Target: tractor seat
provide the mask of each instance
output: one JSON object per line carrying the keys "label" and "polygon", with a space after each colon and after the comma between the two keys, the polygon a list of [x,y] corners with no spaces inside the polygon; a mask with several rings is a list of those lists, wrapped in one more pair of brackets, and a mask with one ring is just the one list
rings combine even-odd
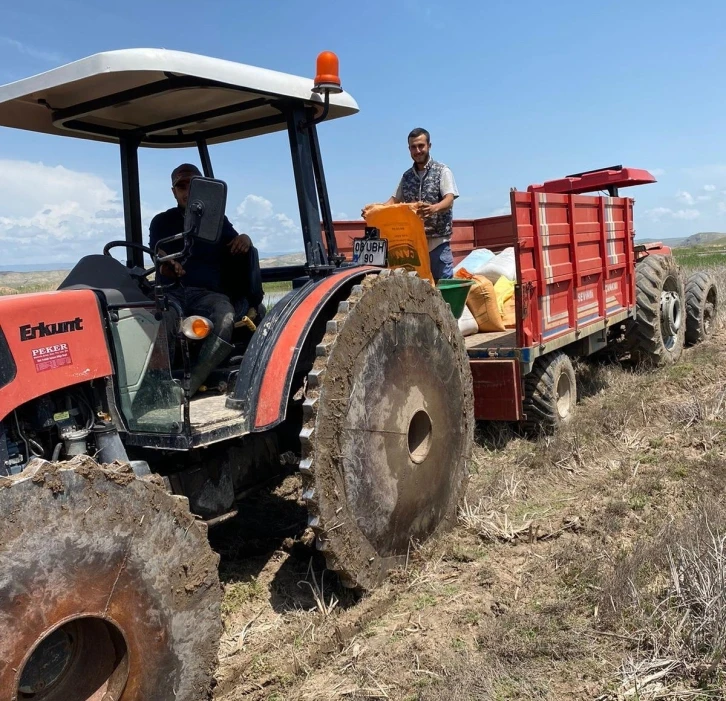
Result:
{"label": "tractor seat", "polygon": [[100,254],[92,254],[80,259],[57,289],[90,289],[96,292],[105,301],[106,305],[123,306],[131,303],[148,302],[152,299],[142,291],[136,279],[132,276],[129,268],[113,257]]}

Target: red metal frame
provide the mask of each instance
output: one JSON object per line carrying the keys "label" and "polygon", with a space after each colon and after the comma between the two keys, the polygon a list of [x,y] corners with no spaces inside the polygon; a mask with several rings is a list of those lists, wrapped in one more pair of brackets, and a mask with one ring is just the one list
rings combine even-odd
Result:
{"label": "red metal frame", "polygon": [[539,192],[565,194],[579,194],[604,190],[611,188],[627,187],[657,182],[655,177],[646,170],[641,169],[616,167],[603,169],[543,182],[542,184],[533,184],[528,187],[528,192]]}

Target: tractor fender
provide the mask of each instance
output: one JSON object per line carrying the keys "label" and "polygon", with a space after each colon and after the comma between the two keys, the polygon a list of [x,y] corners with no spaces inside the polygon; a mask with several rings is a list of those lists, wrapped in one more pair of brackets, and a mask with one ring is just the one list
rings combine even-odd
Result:
{"label": "tractor fender", "polygon": [[351,287],[360,282],[365,275],[380,270],[367,265],[342,269],[318,281],[311,281],[289,293],[269,311],[255,332],[242,360],[233,393],[226,401],[227,408],[241,411],[248,432],[263,432],[273,428],[285,420],[289,397],[296,383],[308,374],[304,364],[314,362],[315,347],[324,334],[327,321],[336,314],[338,301],[349,293]]}

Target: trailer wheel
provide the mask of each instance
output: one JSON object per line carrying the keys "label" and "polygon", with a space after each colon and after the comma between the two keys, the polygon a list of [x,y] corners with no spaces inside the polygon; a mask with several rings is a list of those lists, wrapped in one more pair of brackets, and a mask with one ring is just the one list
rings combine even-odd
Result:
{"label": "trailer wheel", "polygon": [[685,337],[687,344],[692,345],[699,343],[711,336],[715,328],[716,315],[718,310],[718,292],[716,283],[713,277],[707,272],[697,272],[689,277],[685,285],[686,305],[686,333]]}
{"label": "trailer wheel", "polygon": [[684,346],[686,329],[684,284],[680,268],[671,256],[659,255],[649,255],[636,264],[636,319],[631,324],[627,334],[632,358],[638,363],[660,366],[676,363],[680,357]]}
{"label": "trailer wheel", "polygon": [[525,378],[525,388],[524,409],[526,417],[524,427],[529,432],[552,432],[570,421],[576,404],[577,392],[575,371],[570,358],[562,351],[555,351],[537,359],[532,370]]}

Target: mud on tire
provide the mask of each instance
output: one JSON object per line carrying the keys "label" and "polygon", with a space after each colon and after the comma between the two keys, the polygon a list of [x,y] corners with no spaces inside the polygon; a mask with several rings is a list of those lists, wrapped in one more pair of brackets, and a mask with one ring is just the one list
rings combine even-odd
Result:
{"label": "mud on tire", "polygon": [[381,582],[389,570],[405,563],[413,542],[424,543],[456,523],[457,508],[466,488],[474,431],[473,384],[464,342],[448,305],[429,283],[399,269],[366,277],[340,305],[317,349],[318,356],[308,378],[304,407],[306,420],[301,433],[303,459],[300,464],[310,525],[317,537],[317,546],[325,555],[328,568],[336,572],[345,586],[368,590]]}
{"label": "mud on tire", "polygon": [[525,431],[531,434],[552,432],[570,421],[576,404],[577,392],[575,371],[569,356],[559,350],[537,358],[532,370],[525,378],[525,387],[524,410],[526,417],[524,424]]}
{"label": "mud on tire", "polygon": [[678,361],[683,350],[686,332],[684,283],[680,268],[671,256],[654,254],[646,257],[636,264],[636,318],[629,326],[627,333],[628,344],[632,358],[636,363],[657,366],[672,364]]}
{"label": "mud on tire", "polygon": [[693,345],[701,342],[712,335],[715,327],[719,301],[717,286],[715,280],[709,273],[702,271],[693,274],[687,279],[685,287],[686,309],[686,329],[685,340],[688,345]]}
{"label": "mud on tire", "polygon": [[0,699],[43,701],[137,701],[144,698],[159,701],[199,701],[210,698],[221,630],[218,558],[207,542],[206,527],[190,514],[187,499],[169,494],[153,479],[137,478],[128,466],[102,467],[85,455],[64,463],[33,462],[20,475],[0,479],[0,512],[4,520],[0,535]]}

